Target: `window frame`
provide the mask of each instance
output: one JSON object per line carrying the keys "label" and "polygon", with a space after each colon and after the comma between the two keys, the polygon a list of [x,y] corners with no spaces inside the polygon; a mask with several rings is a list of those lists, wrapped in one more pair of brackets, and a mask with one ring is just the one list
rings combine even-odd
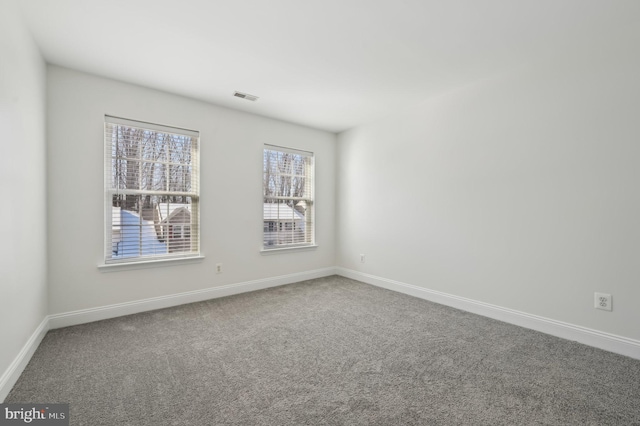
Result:
{"label": "window frame", "polygon": [[[265,253],[300,249],[313,248],[317,247],[316,238],[316,203],[315,190],[316,180],[315,176],[316,160],[315,152],[265,143],[263,146],[262,177],[263,181],[262,186],[262,201],[263,205],[261,211],[263,226],[261,252]],[[312,180],[308,188],[310,194],[296,201],[305,201],[307,204],[307,211],[310,216],[311,220],[307,222],[305,213],[305,218],[304,222],[305,228],[304,232],[305,238],[305,242],[299,242],[269,245],[265,245],[265,232],[273,232],[290,231],[293,235],[297,228],[294,223],[292,229],[286,230],[281,221],[265,221],[264,212],[264,205],[267,199],[282,201],[287,200],[295,201],[298,197],[293,197],[273,196],[267,197],[265,194],[265,152],[266,150],[297,155],[301,155],[310,159],[308,166],[310,170],[305,170],[304,178]],[[309,224],[312,227],[309,233],[306,228]],[[270,231],[265,231],[265,223],[269,223],[266,227]],[[306,240],[309,234],[309,241]]]}
{"label": "window frame", "polygon": [[[200,131],[113,116],[105,114],[104,119],[103,143],[104,151],[104,252],[103,264],[99,268],[142,265],[161,265],[174,261],[199,259],[203,258],[200,248]],[[190,168],[189,173],[190,182],[188,191],[157,190],[133,189],[122,189],[113,184],[113,142],[108,134],[108,126],[122,126],[154,132],[190,137],[190,161],[184,164]],[[190,218],[189,223],[181,224],[184,233],[184,227],[189,226],[189,242],[190,250],[183,252],[170,252],[171,246],[167,241],[167,252],[160,254],[141,254],[119,258],[113,258],[113,195],[168,196],[182,196],[190,199],[189,208]],[[166,163],[168,167],[175,162],[167,160],[163,162],[156,160],[146,162],[155,164]],[[137,159],[141,165],[145,164],[145,160],[140,154]],[[139,239],[142,245],[142,218]],[[154,221],[154,227],[161,226],[159,222]]]}

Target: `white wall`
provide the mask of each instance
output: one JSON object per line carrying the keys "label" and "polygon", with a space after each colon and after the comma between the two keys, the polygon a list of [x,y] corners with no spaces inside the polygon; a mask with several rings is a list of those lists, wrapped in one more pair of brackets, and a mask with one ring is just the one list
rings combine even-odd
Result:
{"label": "white wall", "polygon": [[[498,77],[473,84],[431,100],[418,107],[345,132],[338,137],[338,265],[345,268],[634,339],[640,339],[640,192],[637,187],[640,181],[640,57],[635,36],[618,33],[615,40],[592,39],[592,43]],[[613,313],[593,309],[594,290],[613,294]],[[359,253],[366,254],[366,263],[360,263]]]}
{"label": "white wall", "polygon": [[[0,211],[0,375],[5,377],[9,367],[47,314],[46,259],[46,233],[45,224],[46,206],[45,171],[45,66],[37,48],[24,27],[14,2],[2,0],[0,7],[0,90],[0,185],[3,202]],[[0,394],[9,389],[0,387]],[[0,401],[5,397],[0,395]]]}
{"label": "white wall", "polygon": [[[332,134],[215,106],[186,98],[53,66],[48,66],[48,125],[49,257],[50,313],[55,314],[271,277],[331,267],[335,264],[334,224],[335,156],[336,136]],[[201,249],[206,258],[200,263],[128,271],[102,272],[97,267],[103,260],[103,124],[104,114],[199,130],[201,134]],[[262,150],[264,142],[312,151],[316,153],[316,207],[318,248],[314,250],[268,255],[260,255],[262,232]],[[224,264],[223,274],[215,275],[215,263]]]}

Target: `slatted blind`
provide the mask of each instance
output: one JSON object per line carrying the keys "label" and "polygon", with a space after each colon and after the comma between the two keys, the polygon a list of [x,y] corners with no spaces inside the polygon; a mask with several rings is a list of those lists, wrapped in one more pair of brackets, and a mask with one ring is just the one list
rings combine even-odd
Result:
{"label": "slatted blind", "polygon": [[105,146],[105,263],[133,262],[158,258],[169,258],[199,255],[200,240],[199,203],[199,132],[113,117],[105,116],[104,134]]}
{"label": "slatted blind", "polygon": [[265,145],[263,157],[263,248],[268,249],[311,245],[315,243],[314,216],[314,153],[269,145]]}

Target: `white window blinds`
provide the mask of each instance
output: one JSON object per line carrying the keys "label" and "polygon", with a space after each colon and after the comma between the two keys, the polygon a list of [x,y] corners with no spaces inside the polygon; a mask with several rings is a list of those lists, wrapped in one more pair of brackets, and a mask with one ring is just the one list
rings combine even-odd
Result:
{"label": "white window blinds", "polygon": [[104,137],[105,141],[105,263],[133,262],[155,258],[169,258],[199,255],[199,132],[130,120],[105,115]]}
{"label": "white window blinds", "polygon": [[314,244],[314,157],[313,153],[270,145],[265,145],[263,156],[263,248],[268,249],[301,246]]}

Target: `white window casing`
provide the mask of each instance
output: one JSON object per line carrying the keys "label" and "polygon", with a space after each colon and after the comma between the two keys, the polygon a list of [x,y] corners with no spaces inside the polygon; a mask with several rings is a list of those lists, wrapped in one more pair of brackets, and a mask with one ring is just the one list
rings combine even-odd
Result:
{"label": "white window casing", "polygon": [[263,250],[267,250],[311,246],[315,246],[315,208],[314,185],[314,154],[311,152],[265,144],[263,152]]}
{"label": "white window casing", "polygon": [[105,264],[132,263],[200,256],[199,185],[199,132],[195,131],[115,117],[106,115],[104,127],[105,157]]}

